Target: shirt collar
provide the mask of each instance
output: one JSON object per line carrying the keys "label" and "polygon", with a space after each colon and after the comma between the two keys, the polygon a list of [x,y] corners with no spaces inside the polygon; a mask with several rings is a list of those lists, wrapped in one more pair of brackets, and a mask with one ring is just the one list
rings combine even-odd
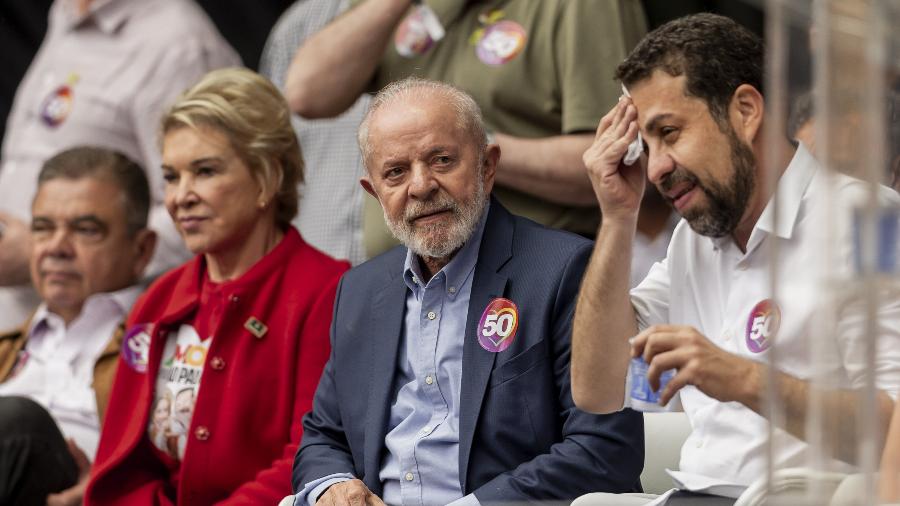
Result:
{"label": "shirt collar", "polygon": [[[103,304],[108,301],[112,303],[114,309],[122,318],[127,314],[138,297],[142,292],[144,287],[140,285],[133,285],[124,289],[113,292],[98,293],[90,296],[86,299],[78,318],[90,313],[98,304]],[[62,321],[59,316],[49,310],[46,303],[41,303],[30,322],[27,331],[27,336],[32,336],[38,331],[46,327],[51,327]]]}
{"label": "shirt collar", "polygon": [[[785,239],[790,239],[797,223],[804,195],[818,167],[818,162],[802,143],[798,143],[795,153],[778,182],[775,194],[771,197],[752,230],[747,246],[747,252],[751,251],[762,239],[765,234],[772,234]],[[716,249],[723,249],[733,242],[733,238],[729,235],[721,238],[710,238]],[[775,217],[776,197],[778,208],[777,223]]]}
{"label": "shirt collar", "polygon": [[[797,147],[796,152],[778,183],[775,195],[768,202],[755,227],[765,232],[787,239],[791,237],[797,222],[803,197],[816,171],[817,161],[801,142]],[[776,222],[774,209],[776,197],[778,198],[778,213]]]}
{"label": "shirt collar", "polygon": [[[453,259],[436,274],[435,279],[441,272],[445,276],[448,289],[448,298],[454,299],[460,288],[473,271],[477,260],[486,221],[490,207],[490,200],[488,200],[477,225],[469,238]],[[427,286],[427,282],[421,272],[417,256],[408,248],[404,264],[403,279],[409,289],[415,293],[420,289]],[[452,286],[453,290],[449,290]]]}
{"label": "shirt collar", "polygon": [[68,29],[73,29],[89,21],[93,20],[101,31],[108,34],[116,32],[127,20],[132,15],[133,10],[129,4],[132,0],[94,0],[86,13],[81,15],[75,10],[75,0],[71,0],[63,4],[63,18]]}

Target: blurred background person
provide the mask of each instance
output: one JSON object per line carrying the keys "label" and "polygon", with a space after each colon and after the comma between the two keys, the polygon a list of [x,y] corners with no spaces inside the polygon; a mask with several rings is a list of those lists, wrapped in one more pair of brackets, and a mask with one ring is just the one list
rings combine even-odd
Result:
{"label": "blurred background person", "polygon": [[90,463],[95,453],[120,350],[125,316],[143,289],[137,284],[153,253],[156,237],[147,227],[150,192],[143,169],[123,155],[103,148],[77,147],[59,153],[46,162],[38,178],[38,189],[32,207],[30,273],[41,302],[31,317],[16,330],[0,335],[0,504],[31,505],[80,504]]}
{"label": "blurred background person", "polygon": [[[269,81],[248,70],[226,69],[212,72],[184,94],[162,118],[165,204],[188,248],[198,256],[157,280],[140,300],[129,317],[124,353],[116,378],[95,465],[85,498],[87,505],[180,504],[273,504],[290,491],[290,468],[302,434],[301,418],[310,408],[315,388],[329,352],[328,334],[335,291],[340,275],[349,267],[308,246],[290,224],[296,213],[303,163],[284,98]],[[160,446],[150,439],[151,407],[157,399],[186,390],[191,390],[189,407],[175,405],[175,412],[190,413],[185,447]]]}
{"label": "blurred background person", "polygon": [[[510,211],[547,225],[592,237],[596,231],[600,216],[581,156],[590,144],[599,119],[622,92],[610,73],[645,32],[645,17],[638,0],[583,0],[575,2],[552,0],[507,0],[488,4],[458,0],[428,0],[429,11],[409,0],[368,0],[350,2],[354,7],[307,40],[297,52],[286,78],[286,95],[293,110],[306,118],[332,117],[344,111],[364,92],[377,90],[389,83],[412,75],[450,83],[471,94],[482,109],[492,139],[505,153],[497,172],[497,197]],[[369,257],[395,244],[386,228],[378,202],[366,197],[363,227],[366,252]],[[446,35],[439,39],[427,27],[440,23]],[[424,12],[435,12],[436,20],[429,20]]]}
{"label": "blurred background person", "polygon": [[[310,244],[335,257],[348,259],[355,265],[366,259],[363,243],[363,191],[357,180],[364,175],[361,155],[356,143],[356,130],[361,121],[369,102],[369,96],[363,93],[348,110],[334,118],[308,119],[292,114],[292,123],[303,148],[306,169],[298,215],[293,223]],[[283,14],[268,38],[261,61],[261,73],[283,90],[289,66],[298,47],[310,36],[326,25],[336,16],[347,8],[349,0],[299,0]]]}
{"label": "blurred background person", "polygon": [[158,119],[162,111],[174,97],[210,69],[239,64],[239,58],[200,9],[191,0],[56,0],[50,9],[47,35],[19,86],[8,118],[0,163],[0,329],[19,325],[36,303],[36,296],[28,285],[27,268],[29,206],[35,192],[36,176],[43,162],[61,149],[81,144],[98,145],[119,151],[149,169],[148,177],[154,197],[150,225],[160,233],[160,244],[147,274],[156,275],[189,258],[162,206],[157,131]]}

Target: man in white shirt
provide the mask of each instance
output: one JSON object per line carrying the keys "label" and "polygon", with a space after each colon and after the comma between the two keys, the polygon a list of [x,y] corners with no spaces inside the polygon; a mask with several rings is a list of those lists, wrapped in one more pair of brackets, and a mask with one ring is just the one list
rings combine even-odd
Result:
{"label": "man in white shirt", "polygon": [[240,59],[201,8],[192,0],[54,0],[49,13],[47,34],[19,86],[11,108],[0,154],[0,329],[12,328],[26,318],[39,300],[29,284],[27,271],[29,207],[35,194],[35,179],[44,161],[66,148],[82,145],[100,146],[121,152],[147,169],[153,201],[149,223],[159,236],[159,243],[146,276],[157,276],[190,258],[163,205],[158,132],[160,115],[177,96],[212,69],[240,65]]}
{"label": "man in white shirt", "polygon": [[[806,430],[812,377],[826,381],[821,404],[826,422],[822,444],[830,459],[820,464],[827,470],[849,471],[857,457],[863,387],[874,374],[877,424],[886,429],[900,381],[900,303],[895,296],[882,298],[873,321],[877,338],[874,370],[865,361],[867,322],[855,291],[849,219],[854,203],[871,191],[863,182],[841,175],[828,176],[806,149],[782,137],[774,147],[765,143],[765,106],[762,92],[763,46],[759,38],[727,18],[703,13],[673,21],[648,34],[616,72],[630,93],[600,123],[593,146],[584,155],[604,219],[580,292],[573,331],[571,379],[576,406],[592,412],[613,412],[631,404],[630,358],[642,356],[649,365],[647,380],[656,391],[663,371],[674,370],[674,376],[660,391],[660,404],[678,397],[694,429],[682,449],[679,471],[671,473],[679,489],[665,504],[729,504],[744,488],[766,474],[769,419],[765,418],[764,382],[771,372],[776,379],[776,401],[784,410],[784,421],[775,424],[773,465],[777,469],[807,465],[810,453]],[[629,292],[629,264],[639,205],[646,181],[642,163],[625,165],[622,158],[640,131],[646,146],[646,175],[683,218],[674,232],[666,260],[655,265],[641,284]],[[823,310],[825,280],[844,282],[846,297],[839,301],[837,315]],[[778,183],[778,213],[773,210],[774,196],[764,181],[766,167],[774,167]],[[880,204],[896,206],[900,198],[885,188],[876,188]],[[779,294],[773,294],[769,274],[774,267],[781,276]],[[768,371],[774,341],[780,350],[776,372]],[[773,244],[778,249],[777,266],[769,256]],[[825,321],[836,322],[831,329],[823,329]]]}
{"label": "man in white shirt", "polygon": [[79,504],[84,481],[97,445],[102,417],[111,387],[122,339],[120,325],[142,289],[137,283],[154,252],[156,234],[146,227],[151,200],[149,188],[143,169],[123,155],[103,148],[77,147],[59,153],[44,164],[38,179],[38,189],[32,205],[30,268],[32,282],[43,303],[20,329],[0,335],[0,504]]}

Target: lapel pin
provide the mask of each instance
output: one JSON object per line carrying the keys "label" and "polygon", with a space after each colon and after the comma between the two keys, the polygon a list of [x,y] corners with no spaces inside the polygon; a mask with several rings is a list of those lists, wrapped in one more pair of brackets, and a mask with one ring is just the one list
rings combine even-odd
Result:
{"label": "lapel pin", "polygon": [[265,335],[267,331],[267,326],[255,317],[251,316],[245,323],[244,328],[254,335],[257,339],[261,339]]}

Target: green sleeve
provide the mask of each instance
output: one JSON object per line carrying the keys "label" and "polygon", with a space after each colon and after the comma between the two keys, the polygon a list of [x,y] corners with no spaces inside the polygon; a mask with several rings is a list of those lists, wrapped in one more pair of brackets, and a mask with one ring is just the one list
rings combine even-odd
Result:
{"label": "green sleeve", "polygon": [[621,62],[646,32],[646,23],[640,0],[562,0],[554,35],[557,71],[562,97],[562,133],[568,134],[595,130],[600,119],[615,103],[621,93],[620,86],[613,78],[616,66]]}

